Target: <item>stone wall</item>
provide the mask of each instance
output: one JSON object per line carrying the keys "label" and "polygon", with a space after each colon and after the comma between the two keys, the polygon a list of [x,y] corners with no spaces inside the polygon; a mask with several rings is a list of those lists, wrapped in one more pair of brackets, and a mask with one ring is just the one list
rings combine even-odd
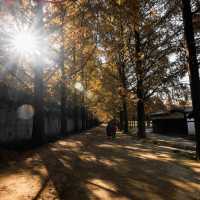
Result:
{"label": "stone wall", "polygon": [[[3,108],[0,108],[0,143],[7,143],[17,141],[29,140],[32,136],[32,130],[33,120],[31,119],[20,119],[17,114],[17,110],[13,108],[9,108],[8,106],[4,106]],[[45,134],[50,137],[59,135],[60,130],[60,120],[58,115],[56,113],[54,116],[53,112],[51,115],[46,115],[45,120]],[[74,128],[74,123],[73,119],[69,118],[67,119],[67,123],[68,133],[73,132]],[[79,124],[78,122],[79,128],[80,131],[82,127],[81,119],[79,117]]]}
{"label": "stone wall", "polygon": [[[33,116],[26,119],[20,116],[19,112],[20,108],[27,104],[30,105],[33,103],[33,96],[29,95],[24,92],[21,92],[16,90],[0,84],[0,143],[5,143],[18,142],[26,140],[31,140],[32,136]],[[54,137],[59,136],[61,123],[60,120],[60,106],[54,104],[49,104],[45,106],[45,135],[48,137]],[[73,106],[73,102],[70,102],[67,111],[67,132],[70,133],[74,131],[81,131],[82,127],[81,110],[81,106]],[[87,123],[90,123],[88,128],[93,126],[95,122],[88,119]]]}

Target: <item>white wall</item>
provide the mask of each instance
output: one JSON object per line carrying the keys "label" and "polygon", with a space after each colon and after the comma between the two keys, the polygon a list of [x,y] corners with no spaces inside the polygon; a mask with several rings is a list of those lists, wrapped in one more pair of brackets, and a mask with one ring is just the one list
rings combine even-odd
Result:
{"label": "white wall", "polygon": [[188,130],[188,135],[195,135],[195,130],[194,119],[189,119],[187,120]]}
{"label": "white wall", "polygon": [[32,131],[32,120],[26,120],[20,119],[17,117],[17,113],[13,108],[12,110],[7,107],[0,109],[0,142],[8,142],[18,140],[27,139],[31,137]]}
{"label": "white wall", "polygon": [[[4,106],[6,107],[0,108],[0,143],[10,142],[31,139],[32,133],[32,129],[33,121],[32,119],[26,120],[18,118],[17,111],[18,110],[12,109],[11,108]],[[58,115],[56,115],[50,114],[52,115],[48,115],[45,119],[45,132],[47,136],[56,136],[60,131],[60,120]],[[67,122],[68,132],[72,132],[74,129],[74,123],[72,119],[67,119]],[[79,120],[79,127],[81,130],[81,120]]]}

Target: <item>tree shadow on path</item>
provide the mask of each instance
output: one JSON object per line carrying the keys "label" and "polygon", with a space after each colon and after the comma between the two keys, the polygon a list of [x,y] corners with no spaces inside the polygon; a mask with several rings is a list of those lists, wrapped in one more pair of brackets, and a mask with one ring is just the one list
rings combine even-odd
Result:
{"label": "tree shadow on path", "polygon": [[49,180],[38,196],[38,199],[61,199],[59,200],[70,199],[84,200],[91,199],[162,199],[171,200],[197,199],[200,195],[200,175],[197,173],[200,168],[199,164],[191,160],[191,164],[187,164],[185,158],[177,158],[177,156],[165,148],[159,147],[154,145],[144,144],[131,140],[130,136],[119,135],[115,140],[107,140],[104,135],[104,129],[100,127],[82,135],[72,137],[47,146],[44,151],[38,152],[48,171],[49,176]]}

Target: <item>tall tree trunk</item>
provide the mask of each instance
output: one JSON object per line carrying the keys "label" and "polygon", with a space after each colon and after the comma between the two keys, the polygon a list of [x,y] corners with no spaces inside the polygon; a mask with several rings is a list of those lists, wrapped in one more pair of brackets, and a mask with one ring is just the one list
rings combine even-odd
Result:
{"label": "tall tree trunk", "polygon": [[62,54],[61,57],[61,92],[60,90],[61,94],[61,131],[60,129],[61,133],[62,134],[66,134],[67,132],[67,124],[66,107],[66,102],[67,100],[66,95],[65,78],[66,78],[65,74],[64,59],[64,50],[62,47],[61,54]]}
{"label": "tall tree trunk", "polygon": [[124,99],[122,99],[123,103],[123,120],[124,118],[123,123],[123,127],[124,133],[128,133],[128,119],[127,104],[127,100],[125,96],[121,97]]}
{"label": "tall tree trunk", "polygon": [[[35,112],[33,120],[33,127],[32,140],[35,145],[43,143],[45,138],[45,134],[44,127],[45,129],[44,110],[43,91],[44,90],[43,85],[43,63],[41,63],[37,66],[35,66],[34,88],[34,106]],[[38,0],[37,7],[37,21],[36,28],[37,28],[42,31],[43,31],[43,2]]]}
{"label": "tall tree trunk", "polygon": [[82,130],[85,130],[86,128],[86,124],[85,109],[86,111],[85,106],[85,93],[87,89],[86,86],[85,75],[84,68],[83,59],[83,55],[81,51],[81,76],[83,89],[84,89],[81,94],[81,99],[82,97],[81,102],[82,106],[81,107],[81,114],[82,126]]}
{"label": "tall tree trunk", "polygon": [[89,128],[89,124],[88,111],[89,110],[85,109],[85,126],[87,130]]}
{"label": "tall tree trunk", "polygon": [[[75,90],[75,91],[73,95],[73,114],[74,128],[74,132],[78,132],[79,130],[79,126],[78,122],[79,118],[79,110],[78,101],[78,97],[76,89]],[[76,62],[76,47],[74,43],[73,46],[73,64],[75,68]]]}
{"label": "tall tree trunk", "polygon": [[45,123],[44,118],[44,111],[43,92],[43,71],[41,67],[36,67],[35,71],[34,88],[34,110],[35,112],[33,120],[33,125],[32,140],[35,145],[43,143],[45,138],[44,123]]}
{"label": "tall tree trunk", "polygon": [[122,89],[121,93],[122,99],[123,117],[123,129],[124,133],[128,133],[128,118],[127,101],[127,93],[126,95],[127,86],[126,81],[125,66],[123,62],[119,57],[120,63],[119,61],[118,71],[121,81]]}
{"label": "tall tree trunk", "polygon": [[[74,132],[78,132],[79,130],[79,107],[77,103],[78,102],[73,103],[75,104],[73,110],[73,114],[74,128]],[[74,99],[75,97],[75,101],[77,101],[77,96],[76,93]]]}
{"label": "tall tree trunk", "polygon": [[[123,57],[124,57],[124,44],[123,40],[124,36],[123,24],[121,20],[120,19],[120,41],[123,43],[119,44],[119,50],[120,50],[118,54],[119,63],[118,68],[118,72],[121,80],[121,84],[123,89],[121,90],[123,90],[121,96],[122,94],[122,99],[123,117],[123,129],[124,133],[128,133],[128,118],[127,101],[127,83],[125,69],[125,65]],[[120,17],[122,13],[121,14],[122,9],[121,11],[120,9]],[[119,18],[121,19],[121,17]]]}
{"label": "tall tree trunk", "polygon": [[199,161],[200,157],[200,85],[199,72],[197,60],[196,48],[195,43],[193,26],[192,21],[192,16],[190,0],[182,0],[183,8],[182,8],[184,24],[185,37],[187,44],[189,56],[189,61],[190,79],[191,93],[192,99],[193,111],[195,122],[196,142],[196,156]]}
{"label": "tall tree trunk", "polygon": [[66,107],[66,103],[67,99],[66,92],[66,88],[65,84],[66,80],[65,66],[64,61],[65,60],[64,55],[65,55],[64,50],[64,32],[63,28],[64,24],[64,19],[66,11],[63,7],[62,5],[61,7],[61,18],[62,22],[61,39],[62,44],[61,51],[61,92],[60,90],[61,94],[61,130],[60,130],[63,135],[67,134],[67,124]]}
{"label": "tall tree trunk", "polygon": [[123,128],[123,122],[124,124],[123,120],[124,122],[123,118],[124,120],[123,114],[123,110],[121,110],[119,114],[121,115],[119,117],[120,121],[119,125],[120,127],[119,128],[121,132]]}
{"label": "tall tree trunk", "polygon": [[85,109],[84,104],[81,108],[81,112],[82,124],[82,130],[85,130],[86,128],[86,122]]}
{"label": "tall tree trunk", "polygon": [[138,130],[137,134],[139,138],[145,138],[146,134],[145,136],[145,117],[144,104],[142,99],[139,99],[137,103],[137,115],[138,121],[137,126]]}
{"label": "tall tree trunk", "polygon": [[137,106],[137,111],[138,129],[137,134],[139,138],[144,138],[145,136],[145,114],[143,96],[144,95],[143,88],[143,78],[142,63],[140,57],[141,51],[140,36],[138,31],[136,30],[135,31],[136,53],[136,64],[137,82],[137,95],[138,99]]}

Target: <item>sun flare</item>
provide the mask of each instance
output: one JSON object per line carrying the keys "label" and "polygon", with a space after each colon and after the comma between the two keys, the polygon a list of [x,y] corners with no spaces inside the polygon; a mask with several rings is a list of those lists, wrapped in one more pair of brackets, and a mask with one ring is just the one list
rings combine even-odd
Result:
{"label": "sun flare", "polygon": [[17,53],[21,55],[28,55],[39,54],[38,47],[39,49],[38,40],[37,42],[37,37],[32,33],[28,31],[24,30],[19,32],[13,37],[12,42],[12,44],[15,51]]}

